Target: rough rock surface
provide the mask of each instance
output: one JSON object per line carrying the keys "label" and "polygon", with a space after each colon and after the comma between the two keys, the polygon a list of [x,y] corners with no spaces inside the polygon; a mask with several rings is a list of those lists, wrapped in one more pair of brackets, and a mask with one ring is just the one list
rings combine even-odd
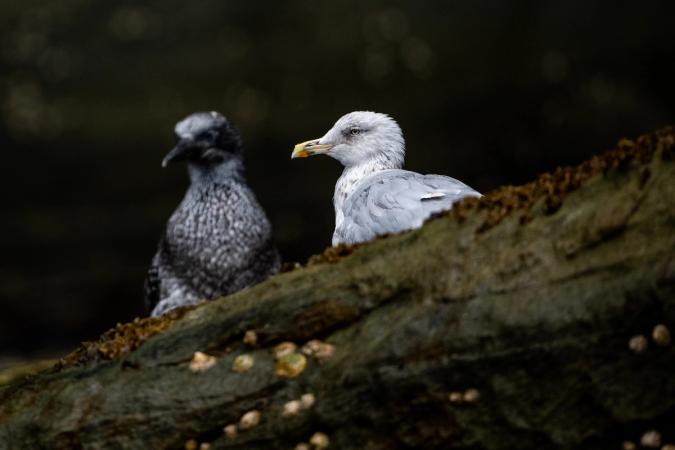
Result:
{"label": "rough rock surface", "polygon": [[[0,388],[0,448],[181,448],[189,441],[212,443],[211,448],[294,448],[298,443],[328,439],[332,449],[568,449],[619,449],[624,441],[638,442],[649,429],[658,431],[664,444],[675,441],[671,424],[675,421],[675,345],[657,345],[651,337],[656,324],[675,329],[675,132],[669,128],[633,141],[623,140],[615,150],[574,168],[560,169],[525,186],[503,188],[478,201],[467,201],[420,229],[349,249],[330,250],[307,267],[282,274],[255,287],[195,308],[147,340],[103,358],[95,344],[87,354],[55,370]],[[294,379],[277,377],[272,347],[287,340],[302,345],[315,338],[335,346],[320,359],[308,350],[306,366]],[[281,414],[285,405],[307,393],[314,394],[313,406],[290,416]],[[218,358],[210,369],[197,372],[188,369],[196,350]],[[245,352],[256,362],[245,374],[232,371],[233,360]],[[255,346],[241,342],[246,331],[256,331]],[[634,336],[647,338],[643,347],[629,345]]]}

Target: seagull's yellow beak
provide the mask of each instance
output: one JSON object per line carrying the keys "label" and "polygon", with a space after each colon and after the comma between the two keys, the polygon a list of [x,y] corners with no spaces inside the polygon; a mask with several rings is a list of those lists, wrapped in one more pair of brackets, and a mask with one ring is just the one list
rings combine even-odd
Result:
{"label": "seagull's yellow beak", "polygon": [[290,159],[298,158],[302,158],[310,156],[316,154],[320,154],[328,152],[334,145],[329,144],[319,144],[319,139],[316,139],[300,143],[295,146]]}

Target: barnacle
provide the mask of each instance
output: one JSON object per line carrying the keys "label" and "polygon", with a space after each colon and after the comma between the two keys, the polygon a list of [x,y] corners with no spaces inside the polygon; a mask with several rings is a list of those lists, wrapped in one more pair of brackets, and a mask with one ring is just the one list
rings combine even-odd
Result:
{"label": "barnacle", "polygon": [[659,324],[654,327],[652,334],[652,338],[657,345],[662,346],[666,346],[670,345],[671,341],[671,337],[669,329],[663,324]]}
{"label": "barnacle", "polygon": [[254,359],[251,355],[247,354],[243,354],[236,357],[233,362],[232,366],[232,370],[238,373],[242,373],[246,372],[252,368],[254,364]]}
{"label": "barnacle", "polygon": [[302,347],[302,351],[305,355],[310,356],[314,354],[319,348],[321,344],[321,341],[315,339],[309,341]]}
{"label": "barnacle", "polygon": [[294,378],[300,375],[305,369],[307,362],[306,358],[304,355],[297,353],[291,353],[278,358],[275,367],[275,374],[278,376],[288,378]]}
{"label": "barnacle", "polygon": [[628,346],[630,350],[637,354],[642,353],[647,350],[648,344],[647,338],[643,335],[637,335],[632,337],[629,341]]}
{"label": "barnacle", "polygon": [[283,409],[281,413],[282,417],[290,417],[296,415],[303,409],[302,404],[300,400],[293,400],[284,404]]}
{"label": "barnacle", "polygon": [[474,403],[478,401],[480,397],[480,392],[476,389],[469,389],[464,392],[463,397],[463,401],[467,403]]}
{"label": "barnacle", "polygon": [[643,434],[640,440],[640,444],[644,447],[657,448],[661,446],[661,435],[658,431],[654,430],[650,430]]}
{"label": "barnacle", "polygon": [[215,365],[216,361],[215,357],[199,351],[195,352],[191,361],[189,365],[190,370],[195,373],[205,371],[209,369]]}
{"label": "barnacle", "polygon": [[454,404],[460,404],[464,401],[464,397],[462,393],[460,392],[451,392],[448,397],[449,401]]}
{"label": "barnacle", "polygon": [[260,421],[261,415],[260,411],[256,410],[251,410],[243,415],[240,419],[239,424],[239,429],[243,430],[247,430],[253,428],[258,425]]}
{"label": "barnacle", "polygon": [[243,340],[243,343],[247,345],[254,346],[257,344],[257,338],[258,340],[257,333],[253,330],[249,330],[245,332]]}
{"label": "barnacle", "polygon": [[279,359],[285,356],[289,355],[293,353],[297,350],[297,346],[295,343],[288,341],[279,344],[274,347],[273,352],[275,359]]}
{"label": "barnacle", "polygon": [[307,409],[311,408],[314,404],[316,399],[315,398],[314,394],[310,393],[306,393],[301,396],[300,401],[302,408],[303,409]]}
{"label": "barnacle", "polygon": [[312,356],[320,363],[321,363],[329,359],[334,354],[335,348],[332,344],[326,343],[319,340],[311,340],[302,347],[302,351],[305,355]]}
{"label": "barnacle", "polygon": [[327,435],[321,432],[316,432],[311,437],[309,442],[315,449],[320,450],[324,449],[328,447],[330,443],[329,439]]}
{"label": "barnacle", "polygon": [[224,433],[226,437],[231,439],[237,436],[237,426],[234,424],[229,424],[223,428],[223,433]]}

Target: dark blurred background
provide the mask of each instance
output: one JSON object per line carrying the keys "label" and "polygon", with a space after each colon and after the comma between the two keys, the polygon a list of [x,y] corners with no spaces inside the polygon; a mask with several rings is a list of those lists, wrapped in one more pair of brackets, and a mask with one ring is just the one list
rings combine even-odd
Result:
{"label": "dark blurred background", "polygon": [[621,136],[633,136],[675,122],[675,2],[553,1],[331,1],[244,2],[155,0],[146,2],[77,0],[0,2],[0,143],[2,147],[2,210],[0,234],[0,358],[57,355],[113,326],[143,313],[141,306],[142,281],[165,221],[181,199],[186,185],[185,167],[160,168],[160,161],[173,143],[172,130],[175,121],[196,110],[221,110],[241,128],[247,146],[248,178],[271,219],[285,261],[303,261],[329,244],[333,226],[332,191],[341,167],[329,158],[289,160],[294,143],[321,136],[341,114],[363,108],[389,113],[400,122],[408,142],[408,169],[452,175],[485,192],[502,184],[520,183],[557,166],[578,163],[593,153],[611,147]]}

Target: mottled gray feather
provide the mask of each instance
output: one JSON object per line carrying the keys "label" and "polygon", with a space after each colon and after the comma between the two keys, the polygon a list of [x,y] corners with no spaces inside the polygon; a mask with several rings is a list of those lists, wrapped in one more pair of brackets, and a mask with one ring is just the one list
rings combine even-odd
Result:
{"label": "mottled gray feather", "polygon": [[183,201],[168,221],[165,234],[148,274],[149,290],[146,286],[146,300],[154,317],[178,306],[193,304],[200,300],[228,294],[258,283],[278,271],[281,260],[271,238],[271,226],[252,192],[245,184],[234,179],[215,183],[197,183],[190,186]]}
{"label": "mottled gray feather", "polygon": [[[277,272],[280,266],[280,256],[272,241],[271,226],[265,214],[245,180],[239,135],[221,114],[211,113],[194,113],[176,126],[176,132],[180,139],[186,139],[193,147],[188,155],[188,166],[191,182],[184,199],[169,219],[148,273],[145,285],[145,302],[154,317],[174,308],[232,293],[260,282]],[[202,134],[206,143],[197,141]]]}

